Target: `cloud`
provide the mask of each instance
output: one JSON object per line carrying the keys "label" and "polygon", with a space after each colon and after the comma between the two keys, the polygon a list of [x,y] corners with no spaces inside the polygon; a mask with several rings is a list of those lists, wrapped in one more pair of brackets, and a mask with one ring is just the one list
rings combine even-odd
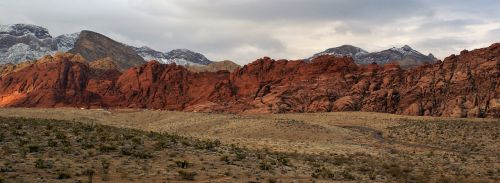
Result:
{"label": "cloud", "polygon": [[[468,47],[468,45],[472,43],[471,42],[463,38],[455,37],[445,37],[441,38],[434,38],[424,39],[419,41],[414,44],[416,47],[430,49],[428,50],[432,50],[433,54],[444,55],[448,56],[450,51],[453,53],[457,53],[464,49]],[[444,48],[443,45],[447,45]]]}
{"label": "cloud", "polygon": [[166,51],[177,48],[186,48],[203,53],[213,60],[229,59],[244,64],[263,56],[293,59],[304,58],[327,48],[347,44],[353,44],[370,51],[376,51],[395,46],[410,45],[422,52],[431,52],[442,58],[464,47],[488,45],[498,40],[498,31],[493,31],[500,28],[500,4],[495,0],[480,0],[474,1],[444,0],[440,1],[428,0],[249,0],[75,0],[68,1],[52,0],[23,1],[19,0],[1,0],[0,5],[0,16],[9,18],[0,19],[0,24],[23,23],[37,24],[48,28],[55,37],[59,34],[76,32],[83,29],[97,31],[119,41],[136,46],[146,45],[161,51]]}
{"label": "cloud", "polygon": [[190,13],[218,18],[228,18],[241,19],[255,21],[308,21],[332,21],[336,20],[347,21],[353,21],[374,22],[378,23],[387,22],[397,19],[417,15],[424,15],[430,13],[425,5],[415,0],[380,0],[376,1],[370,0],[316,0],[312,1],[308,0],[241,0],[237,1],[231,0],[201,1],[186,0],[180,3],[182,7],[192,10]]}

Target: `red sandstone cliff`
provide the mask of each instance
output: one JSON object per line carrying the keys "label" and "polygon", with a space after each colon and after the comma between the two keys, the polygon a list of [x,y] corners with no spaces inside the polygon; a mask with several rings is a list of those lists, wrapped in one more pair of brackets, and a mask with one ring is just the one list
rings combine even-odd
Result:
{"label": "red sandstone cliff", "polygon": [[260,59],[230,73],[226,71],[193,73],[183,67],[152,62],[120,72],[104,61],[102,66],[88,65],[81,56],[69,54],[46,57],[36,62],[5,74],[0,79],[0,106],[9,107],[53,107],[68,106],[92,108],[142,108],[210,112],[261,113],[310,112],[335,111],[364,111],[383,112],[410,115],[421,115],[467,117],[500,117],[500,44],[496,43],[487,48],[470,51],[464,51],[458,56],[452,55],[440,63],[422,66],[411,70],[403,70],[398,65],[390,64],[381,67],[375,64],[363,66],[355,64],[351,58],[340,58],[329,56],[320,56],[311,63],[282,60],[275,61],[269,58]]}

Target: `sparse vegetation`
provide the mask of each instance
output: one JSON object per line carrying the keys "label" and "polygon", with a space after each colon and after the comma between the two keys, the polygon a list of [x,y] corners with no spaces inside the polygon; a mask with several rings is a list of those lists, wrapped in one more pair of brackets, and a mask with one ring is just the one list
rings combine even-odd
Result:
{"label": "sparse vegetation", "polygon": [[180,170],[178,171],[179,175],[183,178],[181,179],[188,180],[195,180],[195,176],[198,174],[195,172],[190,172],[182,170]]}
{"label": "sparse vegetation", "polygon": [[185,160],[180,160],[175,162],[177,167],[180,168],[184,169],[188,168],[189,164],[189,162]]}
{"label": "sparse vegetation", "polygon": [[[147,182],[204,181],[231,180],[237,182],[281,182],[296,179],[317,181],[402,182],[437,182],[441,181],[458,182],[494,182],[499,180],[498,153],[499,142],[497,133],[500,125],[498,121],[479,121],[475,122],[451,120],[423,120],[391,118],[391,122],[382,123],[377,121],[368,123],[364,121],[348,124],[330,124],[332,116],[322,117],[318,114],[304,117],[305,114],[256,118],[241,116],[233,116],[230,120],[243,121],[236,124],[250,123],[257,118],[259,124],[268,124],[282,132],[266,134],[266,129],[258,128],[260,135],[266,137],[246,144],[242,139],[252,140],[251,128],[238,132],[243,138],[230,134],[235,143],[228,144],[223,131],[203,131],[202,134],[215,135],[223,134],[217,138],[208,138],[186,137],[164,132],[146,131],[100,125],[104,122],[79,120],[69,121],[17,118],[0,118],[0,181],[9,182],[37,182],[41,177],[48,182],[56,182],[60,180],[75,182],[107,181],[112,182]],[[336,135],[324,139],[333,147],[324,151],[321,138],[332,133]],[[298,140],[283,141],[289,136],[282,136],[289,133]],[[343,135],[348,137],[340,141],[334,137]],[[247,146],[251,143],[259,142],[262,146]],[[337,145],[345,141],[350,145]]]}

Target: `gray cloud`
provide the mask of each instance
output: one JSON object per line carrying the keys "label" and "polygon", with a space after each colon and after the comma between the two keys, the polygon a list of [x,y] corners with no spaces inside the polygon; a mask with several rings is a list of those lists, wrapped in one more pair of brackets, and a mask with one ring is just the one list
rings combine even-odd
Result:
{"label": "gray cloud", "polygon": [[437,20],[433,19],[420,25],[418,31],[448,31],[446,32],[455,31],[461,31],[466,30],[468,26],[473,25],[477,25],[481,24],[485,22],[484,20],[472,19],[462,19],[442,20]]}
{"label": "gray cloud", "polygon": [[318,51],[343,44],[351,44],[358,45],[368,50],[379,50],[394,46],[409,44],[423,52],[432,52],[440,58],[456,52],[460,48],[487,45],[498,40],[500,25],[500,4],[495,0],[460,1],[456,0],[377,0],[231,0],[73,0],[69,1],[51,0],[28,1],[24,0],[1,0],[0,5],[0,16],[9,18],[0,19],[0,24],[25,23],[37,24],[48,28],[54,36],[59,34],[76,32],[85,29],[100,32],[122,42],[138,46],[146,45],[161,51],[166,51],[177,48],[188,48],[205,54],[211,59],[216,60],[231,59],[243,64],[264,56],[294,59],[307,57]]}
{"label": "gray cloud", "polygon": [[274,21],[278,20],[287,21],[331,21],[333,20],[346,21],[378,22],[378,23],[391,21],[395,19],[419,15],[425,15],[431,13],[424,3],[414,0],[380,0],[376,1],[370,0],[359,0],[355,1],[351,0],[317,0],[313,1],[307,0],[243,0],[239,1],[229,0],[218,0],[211,3],[199,3],[199,1],[191,1],[183,1],[182,5],[191,10],[195,14],[212,16],[220,18],[224,18],[231,17],[237,19],[243,19],[255,21]]}
{"label": "gray cloud", "polygon": [[[446,37],[442,38],[433,38],[421,40],[415,43],[415,48],[424,48],[428,50],[432,50],[433,54],[446,55],[452,54],[448,52],[456,53],[460,52],[462,50],[467,48],[471,43],[471,41],[469,41],[463,38],[451,37]],[[446,47],[442,46],[446,44]]]}
{"label": "gray cloud", "polygon": [[489,31],[488,34],[489,37],[494,41],[500,41],[500,28],[496,29],[494,29]]}

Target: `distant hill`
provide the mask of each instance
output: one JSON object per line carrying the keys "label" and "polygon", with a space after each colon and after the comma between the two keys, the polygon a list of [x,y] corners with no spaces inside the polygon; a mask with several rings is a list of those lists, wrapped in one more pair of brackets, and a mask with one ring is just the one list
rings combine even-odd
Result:
{"label": "distant hill", "polygon": [[44,56],[53,54],[58,51],[67,51],[72,48],[75,41],[78,36],[78,33],[62,35],[53,38],[49,33],[47,29],[39,26],[27,24],[14,24],[12,25],[0,25],[0,64],[10,63],[15,64],[26,61],[39,59]]}
{"label": "distant hill", "polygon": [[[240,113],[244,114],[349,111],[381,112],[408,115],[460,117],[500,117],[500,84],[499,80],[500,42],[489,47],[470,51],[462,51],[460,55],[451,55],[442,62],[404,70],[397,64],[389,63],[382,66],[375,64],[356,64],[352,58],[327,55],[318,56],[309,63],[301,61],[276,60],[266,57],[255,61],[231,72],[191,72],[185,67],[173,64],[162,64],[156,61],[150,61],[120,73],[116,69],[115,61],[107,57],[90,63],[80,54],[63,53],[45,57],[27,65],[6,66],[0,79],[0,107],[42,107],[115,108],[140,108],[185,111]],[[221,62],[222,68],[230,68],[231,62]],[[217,70],[222,69],[215,63],[211,69]],[[116,51],[123,51],[121,46]]]}
{"label": "distant hill", "polygon": [[[199,53],[186,49],[177,49],[167,52],[160,52],[146,46],[140,47],[135,47],[115,41],[106,36],[96,32],[88,31],[84,31],[76,33],[60,35],[56,37],[52,37],[47,29],[41,26],[26,24],[14,24],[12,25],[0,25],[0,64],[10,63],[15,64],[27,61],[31,61],[39,59],[46,55],[52,55],[58,52],[66,52],[71,50],[72,53],[80,53],[89,61],[97,60],[108,57],[116,62],[120,69],[125,69],[138,64],[144,63],[144,61],[156,60],[162,63],[175,63],[178,65],[207,65],[213,63],[203,55]],[[80,42],[76,41],[81,38]]]}
{"label": "distant hill", "polygon": [[154,60],[167,64],[174,63],[178,65],[185,65],[183,66],[191,65],[189,66],[197,65],[201,66],[202,65],[206,65],[214,63],[208,59],[200,53],[194,52],[188,49],[175,49],[168,52],[163,53],[150,48],[145,46],[143,47],[132,47],[137,53],[147,61]]}
{"label": "distant hill", "polygon": [[348,56],[353,58],[357,64],[363,64],[363,65],[375,63],[379,65],[384,65],[390,63],[395,63],[399,64],[403,68],[410,68],[418,66],[425,64],[432,64],[438,61],[432,54],[424,55],[417,51],[406,45],[400,48],[395,47],[385,50],[378,52],[368,52],[358,47],[350,45],[344,45],[337,47],[328,49],[322,52],[315,54],[311,57],[305,60],[311,61],[313,59],[323,55]]}
{"label": "distant hill", "polygon": [[82,31],[79,36],[75,43],[73,48],[67,52],[82,55],[86,60],[90,62],[106,58],[108,58],[115,62],[120,70],[124,70],[134,66],[137,66],[145,63],[144,59],[140,56],[132,49],[128,46],[121,43],[115,41],[101,34],[95,32],[89,31]]}
{"label": "distant hill", "polygon": [[189,71],[196,72],[214,72],[222,70],[226,70],[231,72],[238,68],[242,67],[241,66],[231,61],[227,60],[223,61],[217,62],[214,62],[209,64],[205,66],[196,65],[192,65],[186,66]]}

